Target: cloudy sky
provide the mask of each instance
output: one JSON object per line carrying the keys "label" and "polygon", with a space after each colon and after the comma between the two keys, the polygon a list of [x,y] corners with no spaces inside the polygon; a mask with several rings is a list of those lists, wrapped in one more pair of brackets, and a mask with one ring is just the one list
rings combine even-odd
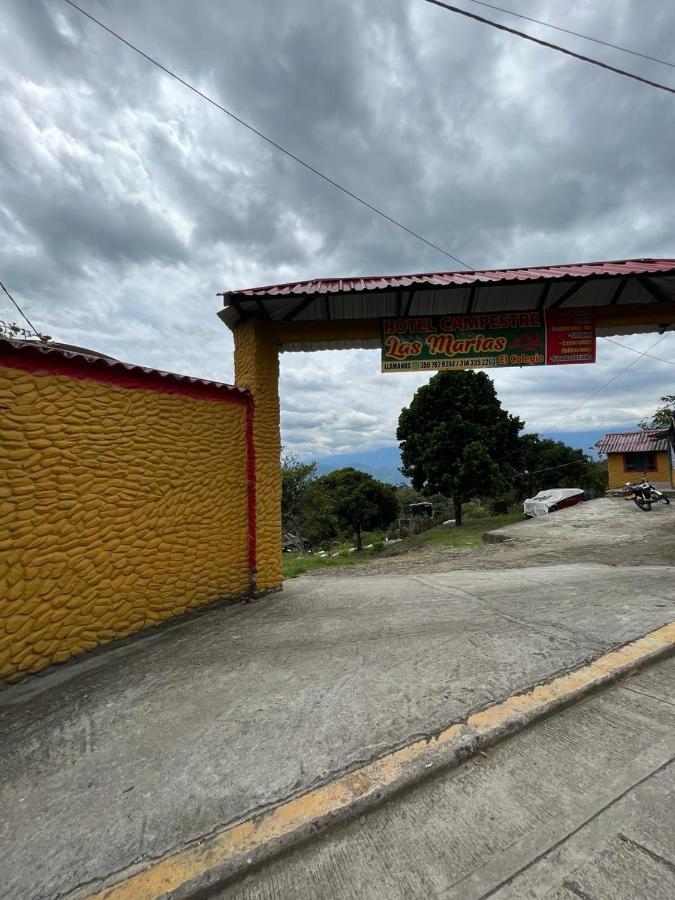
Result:
{"label": "cloudy sky", "polygon": [[[284,146],[476,268],[648,256],[675,256],[675,98],[414,0],[220,0],[80,0],[83,7]],[[448,270],[450,260],[399,231],[304,170],[129,50],[60,0],[0,0],[0,277],[44,333],[133,362],[225,381],[233,380],[231,335],[216,317],[219,291],[311,277]],[[397,414],[428,375],[378,374],[378,354],[368,350],[282,356],[283,440],[288,447],[313,456],[393,443]],[[508,0],[509,8],[675,62],[675,4],[657,0]],[[497,372],[495,380],[505,407],[527,420],[528,430],[545,430],[638,356],[600,339],[597,365]],[[651,410],[661,394],[675,392],[672,365],[645,358],[564,421],[561,432],[629,425]],[[675,70],[530,25],[533,33],[674,86]],[[675,361],[675,335],[666,335],[653,354]],[[633,349],[646,350],[658,336],[620,338]],[[4,298],[0,298],[0,319],[16,319]],[[500,13],[488,13],[502,22],[524,26]],[[480,12],[469,0],[456,4]]]}

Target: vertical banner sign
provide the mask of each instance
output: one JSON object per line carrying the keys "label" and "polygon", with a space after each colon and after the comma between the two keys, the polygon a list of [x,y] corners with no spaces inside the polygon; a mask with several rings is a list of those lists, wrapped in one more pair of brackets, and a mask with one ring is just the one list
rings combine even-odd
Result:
{"label": "vertical banner sign", "polygon": [[545,315],[539,311],[521,311],[494,313],[458,314],[382,319],[382,372],[441,370],[460,368],[487,368],[588,363],[595,361],[595,322],[593,308],[551,309]]}
{"label": "vertical banner sign", "polygon": [[594,308],[580,308],[560,309],[552,308],[546,312],[546,365],[590,363],[595,362],[596,341]]}

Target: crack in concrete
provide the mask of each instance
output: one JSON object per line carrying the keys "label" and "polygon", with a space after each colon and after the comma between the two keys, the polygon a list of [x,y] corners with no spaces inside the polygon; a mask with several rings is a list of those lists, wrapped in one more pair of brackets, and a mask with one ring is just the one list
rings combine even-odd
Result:
{"label": "crack in concrete", "polygon": [[647,692],[626,684],[620,685],[623,690],[631,691],[633,693],[642,695],[659,702],[675,707],[675,702],[668,700],[665,698],[651,694]]}
{"label": "crack in concrete", "polygon": [[554,621],[537,626],[528,621],[506,613],[498,606],[494,605],[478,594],[469,593],[457,588],[444,588],[416,575],[411,577],[426,587],[435,589],[441,593],[445,592],[446,596],[458,595],[466,599],[474,600],[501,618],[520,625],[535,633],[550,637],[550,630],[561,630],[575,637],[580,638],[592,645],[604,649],[605,645],[599,640],[588,635],[584,632],[571,628],[565,624]]}
{"label": "crack in concrete", "polygon": [[494,895],[505,886],[510,884],[518,877],[558,848],[588,825],[614,806],[621,800],[654,776],[663,771],[675,762],[675,754],[666,761],[643,776],[617,795],[574,828],[570,830],[549,846],[488,891],[480,896],[479,900],[486,900]]}
{"label": "crack in concrete", "polygon": [[561,885],[581,900],[595,900],[592,896],[588,894],[579,886],[577,882],[566,878]]}
{"label": "crack in concrete", "polygon": [[653,861],[666,867],[675,875],[675,863],[639,842],[632,839],[620,832],[616,835],[621,841],[633,849],[647,856]]}

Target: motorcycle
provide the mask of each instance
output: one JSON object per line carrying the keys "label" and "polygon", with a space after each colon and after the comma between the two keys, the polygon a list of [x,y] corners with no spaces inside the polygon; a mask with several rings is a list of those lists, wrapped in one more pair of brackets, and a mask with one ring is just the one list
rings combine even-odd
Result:
{"label": "motorcycle", "polygon": [[662,502],[667,505],[670,505],[670,500],[667,495],[655,488],[651,483],[646,480],[646,475],[643,475],[639,482],[633,483],[627,482],[625,486],[624,493],[626,500],[633,500],[640,509],[644,511],[651,511],[653,503]]}

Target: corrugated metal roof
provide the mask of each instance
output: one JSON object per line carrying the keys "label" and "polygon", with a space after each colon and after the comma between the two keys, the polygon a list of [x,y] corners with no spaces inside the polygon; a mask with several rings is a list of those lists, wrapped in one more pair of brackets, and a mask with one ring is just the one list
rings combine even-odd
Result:
{"label": "corrugated metal roof", "polygon": [[675,259],[644,259],[609,261],[550,266],[456,272],[442,272],[401,275],[316,279],[231,291],[220,294],[226,302],[246,297],[297,297],[318,294],[341,294],[353,292],[388,291],[395,289],[413,289],[484,284],[598,277],[620,277],[628,275],[641,275],[675,273]]}
{"label": "corrugated metal roof", "polygon": [[[219,312],[220,319],[232,329],[248,319],[301,323],[335,320],[375,319],[491,312],[509,310],[546,310],[552,307],[596,307],[664,303],[664,311],[675,304],[675,259],[636,259],[512,269],[310,280],[223,293],[224,307]],[[599,334],[631,334],[654,330],[654,325],[629,324],[597,329]],[[327,349],[329,342],[318,340],[300,345],[281,344],[281,350],[301,350]],[[379,347],[379,337],[363,344],[369,347]],[[340,347],[358,346],[345,338]]]}
{"label": "corrugated metal roof", "polygon": [[39,354],[49,357],[81,363],[86,363],[94,367],[119,371],[150,379],[161,379],[171,383],[193,387],[201,387],[235,393],[245,397],[249,395],[248,391],[229,384],[207,380],[123,362],[104,355],[100,355],[94,351],[88,351],[83,348],[76,350],[65,349],[66,345],[56,346],[52,344],[33,341],[19,341],[0,338],[0,353],[10,348],[18,353]]}
{"label": "corrugated metal roof", "polygon": [[668,451],[669,446],[668,431],[661,429],[652,429],[629,432],[617,433],[607,433],[598,444],[598,450],[603,453]]}

